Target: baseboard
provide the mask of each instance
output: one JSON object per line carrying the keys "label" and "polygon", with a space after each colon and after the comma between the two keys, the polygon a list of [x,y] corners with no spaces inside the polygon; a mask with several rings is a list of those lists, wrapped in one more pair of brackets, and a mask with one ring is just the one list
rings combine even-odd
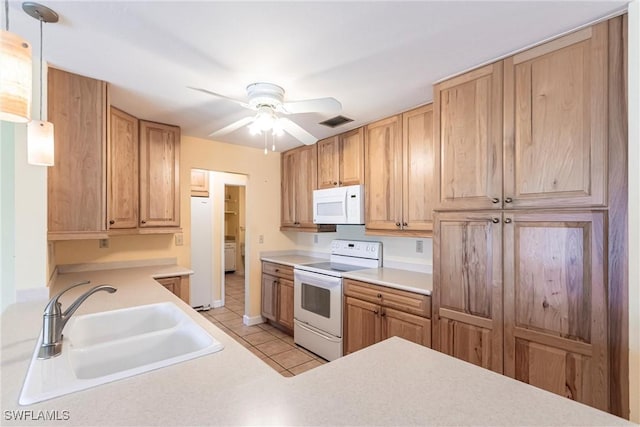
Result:
{"label": "baseboard", "polygon": [[258,316],[250,317],[244,314],[243,319],[243,323],[248,326],[258,325],[259,324],[264,323],[264,318],[263,320],[262,316]]}
{"label": "baseboard", "polygon": [[215,300],[214,302],[213,300],[212,308],[217,308],[225,306],[223,300]]}

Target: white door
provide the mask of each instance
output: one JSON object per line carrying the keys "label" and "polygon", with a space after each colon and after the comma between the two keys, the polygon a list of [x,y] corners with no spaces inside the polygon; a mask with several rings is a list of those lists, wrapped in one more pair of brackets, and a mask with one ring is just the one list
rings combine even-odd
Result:
{"label": "white door", "polygon": [[190,303],[192,307],[205,306],[213,304],[212,295],[212,289],[213,285],[212,278],[212,203],[209,198],[197,197],[191,197],[191,269],[195,272],[191,277],[191,282]]}

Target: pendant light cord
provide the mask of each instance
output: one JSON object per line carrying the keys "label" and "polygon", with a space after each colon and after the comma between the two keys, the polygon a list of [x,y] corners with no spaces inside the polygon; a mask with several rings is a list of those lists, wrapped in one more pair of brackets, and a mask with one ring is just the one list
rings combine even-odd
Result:
{"label": "pendant light cord", "polygon": [[39,20],[40,22],[40,88],[39,86],[40,91],[40,95],[39,108],[40,112],[39,116],[41,121],[43,120],[42,110],[43,100],[43,71],[43,20],[41,16]]}
{"label": "pendant light cord", "polygon": [[6,0],[4,1],[5,9],[5,29],[8,33],[9,29],[9,5],[8,0]]}

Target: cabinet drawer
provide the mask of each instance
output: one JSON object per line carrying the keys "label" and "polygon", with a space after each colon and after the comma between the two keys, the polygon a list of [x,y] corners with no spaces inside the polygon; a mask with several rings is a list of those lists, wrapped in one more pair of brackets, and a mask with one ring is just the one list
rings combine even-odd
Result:
{"label": "cabinet drawer", "polygon": [[429,318],[431,317],[431,300],[430,296],[415,293],[348,279],[344,279],[344,294],[353,297],[379,304],[383,306],[388,307]]}
{"label": "cabinet drawer", "polygon": [[263,274],[268,274],[274,276],[291,280],[293,280],[293,267],[275,263],[267,262],[263,262],[262,270]]}

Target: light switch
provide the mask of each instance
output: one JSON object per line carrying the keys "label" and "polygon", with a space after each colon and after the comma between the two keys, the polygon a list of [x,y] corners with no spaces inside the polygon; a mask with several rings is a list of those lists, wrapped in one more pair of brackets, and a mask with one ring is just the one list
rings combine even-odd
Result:
{"label": "light switch", "polygon": [[109,240],[107,239],[100,239],[99,242],[99,248],[109,248]]}
{"label": "light switch", "polygon": [[416,253],[423,253],[423,241],[421,240],[417,240],[416,243]]}
{"label": "light switch", "polygon": [[263,244],[264,242],[264,237],[263,235],[259,235],[259,244]]}

